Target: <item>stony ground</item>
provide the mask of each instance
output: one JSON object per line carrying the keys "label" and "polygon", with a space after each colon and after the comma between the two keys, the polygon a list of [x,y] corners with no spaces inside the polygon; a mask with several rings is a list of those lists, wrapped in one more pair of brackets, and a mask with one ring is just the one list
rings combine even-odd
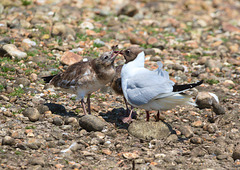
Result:
{"label": "stony ground", "polygon": [[[186,0],[178,1],[172,0],[156,1],[146,0],[142,1],[72,0],[1,0],[0,5],[0,116],[0,169],[208,169],[240,169],[240,94],[240,2],[236,0],[227,1],[223,0],[212,0],[198,1]],[[84,116],[79,102],[75,96],[67,94],[44,83],[41,77],[55,74],[65,69],[69,63],[87,57],[96,57],[104,51],[109,51],[111,46],[118,44],[121,50],[135,44],[147,50],[146,66],[150,69],[156,68],[156,61],[162,61],[172,80],[179,84],[194,82],[203,79],[204,84],[190,92],[195,98],[198,93],[200,109],[192,106],[184,106],[160,113],[164,121],[155,122],[155,116],[156,112],[152,112],[150,122],[144,122],[145,114],[143,110],[135,110],[138,114],[134,122],[129,125],[122,123],[119,118],[127,113],[121,96],[116,96],[108,86],[91,95],[93,116]],[[122,56],[116,60],[116,65],[125,63]],[[220,100],[219,104],[208,92],[216,94]],[[69,61],[65,59],[73,58]]]}

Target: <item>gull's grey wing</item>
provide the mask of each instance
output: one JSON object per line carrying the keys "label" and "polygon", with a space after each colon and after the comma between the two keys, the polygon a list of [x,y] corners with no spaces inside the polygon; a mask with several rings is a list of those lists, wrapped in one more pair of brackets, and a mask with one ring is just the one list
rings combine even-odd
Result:
{"label": "gull's grey wing", "polygon": [[125,89],[123,90],[126,90],[126,97],[129,101],[129,102],[134,104],[136,105],[140,105],[148,103],[148,102],[161,94],[170,93],[172,92],[174,83],[170,80],[164,77],[159,75],[155,72],[145,69],[143,70],[138,72],[138,74],[132,77],[127,80]]}
{"label": "gull's grey wing", "polygon": [[153,70],[159,74],[157,75],[159,75],[167,79],[169,79],[169,73],[166,71],[162,69],[163,65],[162,62],[158,61],[157,64],[158,64],[158,68],[155,70]]}

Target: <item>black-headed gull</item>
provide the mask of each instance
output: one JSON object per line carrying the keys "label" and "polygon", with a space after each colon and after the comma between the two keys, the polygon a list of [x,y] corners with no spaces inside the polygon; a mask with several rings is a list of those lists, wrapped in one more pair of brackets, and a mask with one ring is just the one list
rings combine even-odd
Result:
{"label": "black-headed gull", "polygon": [[[181,85],[174,85],[174,82],[169,79],[169,75],[167,71],[162,70],[162,63],[158,62],[159,67],[155,70],[151,71],[145,68],[144,69],[144,64],[145,58],[144,51],[138,54],[136,59],[124,65],[121,72],[121,80],[123,93],[128,103],[134,107],[138,108],[145,109],[147,114],[147,121],[149,121],[149,111],[153,110],[162,111],[171,109],[178,105],[188,104],[192,105],[196,105],[192,100],[191,96],[184,94],[185,95],[179,94],[189,89],[200,85],[203,81],[197,83]],[[131,121],[131,113],[129,116],[129,121]]]}
{"label": "black-headed gull", "polygon": [[[123,66],[124,65],[120,65],[116,67],[116,73],[110,85],[111,87],[117,95],[123,95],[123,93],[121,85],[121,70]],[[125,50],[124,50],[119,54],[122,54],[124,56],[125,60],[125,64],[129,62],[134,60],[141,51],[143,51],[142,48],[132,47],[130,47]],[[129,112],[129,110],[126,99],[123,97],[124,99],[127,111],[128,114]]]}

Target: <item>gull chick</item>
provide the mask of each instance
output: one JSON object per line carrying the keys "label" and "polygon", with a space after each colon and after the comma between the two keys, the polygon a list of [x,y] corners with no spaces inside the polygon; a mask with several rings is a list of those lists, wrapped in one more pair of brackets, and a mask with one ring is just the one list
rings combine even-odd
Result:
{"label": "gull chick", "polygon": [[[138,54],[136,59],[124,65],[121,72],[122,89],[125,97],[128,103],[134,107],[145,109],[147,114],[147,121],[149,121],[149,111],[154,110],[168,110],[173,108],[177,105],[181,105],[186,104],[195,105],[191,97],[192,96],[187,95],[179,94],[189,89],[200,85],[203,81],[197,83],[181,85],[174,85],[174,82],[169,79],[169,75],[167,71],[162,70],[162,63],[158,62],[159,67],[155,70],[151,71],[145,68],[144,69],[144,64],[145,58],[144,51]],[[129,122],[131,119],[131,112],[129,116]]]}
{"label": "gull chick", "polygon": [[83,109],[85,115],[87,113],[84,100],[84,96],[88,95],[87,96],[88,109],[88,113],[91,114],[90,107],[90,99],[91,93],[103,87],[113,79],[115,75],[114,61],[119,52],[117,54],[112,50],[113,51],[103,53],[101,56],[95,59],[91,60],[85,62],[83,61],[78,62],[69,66],[66,71],[58,74],[54,76],[50,76],[46,77],[43,78],[45,82],[48,82],[56,87],[60,87],[61,88],[65,91],[69,93],[72,93],[77,95],[77,99],[81,99],[81,102]]}
{"label": "gull chick", "polygon": [[[129,114],[129,110],[126,99],[125,98],[123,95],[123,93],[121,85],[121,72],[123,65],[120,65],[116,67],[116,73],[110,85],[111,87],[117,95],[121,95],[123,96],[127,111]],[[125,60],[125,64],[129,62],[134,60],[141,51],[144,51],[140,48],[136,47],[130,47],[120,53],[121,54],[124,56]]]}

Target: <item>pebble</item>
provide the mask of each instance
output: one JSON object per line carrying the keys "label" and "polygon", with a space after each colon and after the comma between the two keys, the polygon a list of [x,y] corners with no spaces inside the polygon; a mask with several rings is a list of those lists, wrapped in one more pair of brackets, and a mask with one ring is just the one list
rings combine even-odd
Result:
{"label": "pebble", "polygon": [[189,126],[181,126],[183,127],[179,127],[181,128],[179,129],[182,134],[186,137],[188,138],[192,137],[194,133],[193,132],[191,127]]}
{"label": "pebble", "polygon": [[95,28],[93,24],[91,22],[85,21],[81,23],[80,27],[83,29],[88,29],[93,30]]}
{"label": "pebble", "polygon": [[53,120],[53,124],[57,125],[58,126],[64,125],[63,124],[63,120],[62,119],[58,117],[54,117]]}
{"label": "pebble", "polygon": [[139,157],[140,156],[136,153],[132,152],[125,152],[124,154],[123,152],[123,157],[127,159],[135,159]]}
{"label": "pebble", "polygon": [[202,138],[195,136],[197,137],[191,137],[190,142],[194,144],[202,144],[203,142]]}
{"label": "pebble", "polygon": [[37,74],[33,73],[29,76],[30,81],[35,82],[36,81],[38,77],[37,78]]}
{"label": "pebble", "polygon": [[16,78],[16,82],[15,83],[19,85],[21,84],[25,87],[29,86],[30,84],[30,80],[26,79],[28,78],[20,77],[22,78]]}
{"label": "pebble", "polygon": [[213,106],[212,104],[213,107],[213,111],[218,115],[222,115],[226,113],[224,112],[226,112],[224,107],[217,102],[215,101],[213,101]]}
{"label": "pebble", "polygon": [[195,120],[192,124],[193,127],[202,127],[203,126],[203,122],[200,120],[196,121]]}
{"label": "pebble", "polygon": [[208,131],[210,133],[215,133],[217,129],[216,125],[212,124],[207,124],[203,126],[203,130]]}
{"label": "pebble", "polygon": [[132,17],[138,13],[138,10],[135,5],[134,5],[130,3],[129,3],[125,5],[118,11],[118,15],[126,15],[130,17]]}
{"label": "pebble", "polygon": [[41,165],[43,167],[45,165],[45,161],[44,158],[40,157],[34,157],[36,158],[32,158],[30,161],[30,164],[35,165]]}
{"label": "pebble", "polygon": [[4,95],[0,95],[0,100],[9,101],[9,98],[8,97]]}
{"label": "pebble", "polygon": [[93,41],[95,42],[93,43],[98,44],[104,46],[105,44],[105,42],[101,41],[103,40],[97,39]]}
{"label": "pebble", "polygon": [[23,39],[23,41],[22,42],[27,44],[31,47],[32,46],[36,46],[37,45],[36,42],[29,39]]}
{"label": "pebble", "polygon": [[170,135],[171,133],[171,128],[170,130],[168,125],[167,127],[167,124],[160,121],[158,122],[149,122],[141,121],[137,121],[132,123],[131,123],[129,127],[128,128],[129,133],[134,136],[141,139],[162,139]]}
{"label": "pebble", "polygon": [[231,80],[225,80],[222,84],[226,87],[235,87],[235,83]]}
{"label": "pebble", "polygon": [[68,52],[64,52],[64,53],[61,57],[60,62],[63,64],[67,65],[71,65],[82,60],[83,58],[83,57],[79,55],[74,53],[75,52],[66,51]]}
{"label": "pebble", "polygon": [[218,155],[217,158],[219,160],[227,159],[228,155],[224,154],[220,155]]}
{"label": "pebble", "polygon": [[145,39],[144,39],[139,36],[134,35],[136,34],[129,34],[129,38],[131,43],[134,44],[143,45],[141,44],[146,44],[146,43]]}
{"label": "pebble", "polygon": [[199,92],[196,98],[196,103],[200,109],[208,108],[212,108],[211,107],[213,103],[214,98],[213,97],[209,92]]}
{"label": "pebble", "polygon": [[79,125],[83,128],[88,131],[102,131],[105,126],[107,125],[106,122],[105,122],[97,117],[93,115],[85,115],[79,119]]}
{"label": "pebble", "polygon": [[9,55],[13,57],[14,60],[15,58],[19,60],[23,59],[27,57],[27,53],[21,51],[17,49],[17,47],[13,44],[7,44],[3,46],[3,49],[6,50]]}
{"label": "pebble", "polygon": [[232,157],[234,160],[240,159],[240,144],[238,144],[235,148],[233,152]]}
{"label": "pebble", "polygon": [[34,122],[39,120],[40,116],[40,115],[39,111],[35,108],[26,108],[23,112],[23,114],[24,116],[29,118],[30,121]]}
{"label": "pebble", "polygon": [[55,35],[62,35],[66,34],[67,30],[66,26],[62,23],[58,22],[56,23],[55,23],[52,29],[52,34]]}
{"label": "pebble", "polygon": [[211,69],[218,69],[220,72],[220,70],[222,67],[222,62],[221,61],[212,59],[208,59],[205,64],[205,66]]}
{"label": "pebble", "polygon": [[15,140],[11,137],[9,136],[5,136],[2,140],[2,145],[10,145],[11,146],[15,144]]}
{"label": "pebble", "polygon": [[204,149],[200,147],[196,147],[192,149],[191,154],[193,157],[201,157],[205,155],[206,154],[204,150],[202,150]]}

